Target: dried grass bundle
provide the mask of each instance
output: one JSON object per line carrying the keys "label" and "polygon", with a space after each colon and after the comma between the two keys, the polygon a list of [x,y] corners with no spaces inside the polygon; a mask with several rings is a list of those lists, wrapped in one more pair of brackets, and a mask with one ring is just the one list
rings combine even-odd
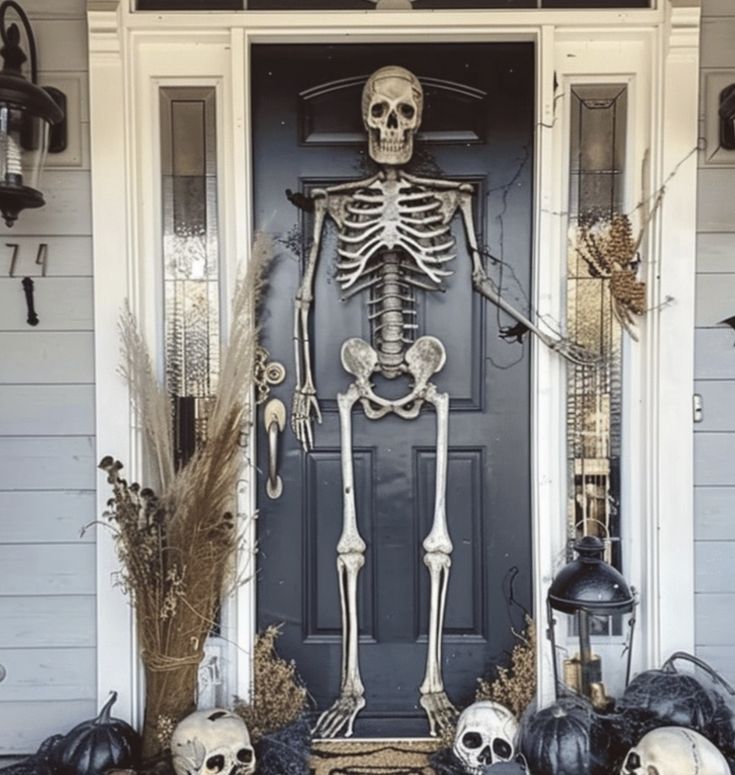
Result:
{"label": "dried grass bundle", "polygon": [[213,627],[223,594],[244,580],[236,575],[235,558],[243,538],[235,517],[236,484],[242,464],[242,433],[249,433],[249,402],[258,337],[255,316],[272,250],[270,242],[262,236],[256,240],[247,271],[235,287],[229,343],[223,355],[218,391],[208,418],[207,440],[178,471],[174,463],[170,398],[156,379],[149,352],[130,311],[124,313],[120,323],[123,354],[122,373],[128,382],[149,455],[157,470],[159,492],[126,481],[120,474],[123,464],[108,456],[99,463],[114,491],[106,515],[114,530],[120,564],[119,581],[131,599],[135,612],[140,651],[146,678],[146,708],[143,735],[144,757],[158,755],[172,726],[195,707],[198,670],[207,636]]}
{"label": "dried grass bundle", "polygon": [[297,672],[293,662],[287,662],[278,656],[275,645],[280,633],[279,627],[272,625],[257,637],[254,652],[254,670],[251,703],[237,703],[235,710],[245,721],[254,740],[259,740],[265,735],[282,729],[296,722],[306,709],[307,701],[307,691]]}
{"label": "dried grass bundle", "polygon": [[499,667],[495,679],[479,679],[475,699],[495,701],[506,707],[519,717],[536,695],[536,628],[532,619],[526,616],[526,631],[522,634],[517,634],[518,642],[512,649],[510,667]]}

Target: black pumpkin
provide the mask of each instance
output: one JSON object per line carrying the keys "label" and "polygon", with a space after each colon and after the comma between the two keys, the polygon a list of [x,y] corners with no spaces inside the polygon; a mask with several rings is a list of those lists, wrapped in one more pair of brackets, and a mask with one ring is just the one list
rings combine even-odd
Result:
{"label": "black pumpkin", "polygon": [[606,727],[589,702],[578,697],[562,697],[551,705],[523,717],[520,728],[520,748],[527,762],[529,772],[538,775],[606,775],[610,772],[610,741]]}
{"label": "black pumpkin", "polygon": [[110,698],[100,712],[97,718],[83,722],[75,727],[56,745],[56,765],[59,775],[102,775],[110,768],[131,768],[137,763],[139,744],[139,737],[133,728],[122,720],[110,717],[111,709],[117,698],[117,692],[112,692]]}
{"label": "black pumpkin", "polygon": [[731,751],[735,746],[735,734],[733,728],[733,716],[723,695],[710,683],[691,673],[680,672],[676,667],[676,660],[684,660],[692,662],[707,672],[714,681],[730,689],[721,677],[708,665],[697,658],[682,652],[677,652],[668,659],[660,669],[649,670],[639,674],[631,682],[618,702],[616,708],[623,718],[626,742],[633,746],[647,732],[663,726],[679,726],[693,729],[709,739],[722,750]]}

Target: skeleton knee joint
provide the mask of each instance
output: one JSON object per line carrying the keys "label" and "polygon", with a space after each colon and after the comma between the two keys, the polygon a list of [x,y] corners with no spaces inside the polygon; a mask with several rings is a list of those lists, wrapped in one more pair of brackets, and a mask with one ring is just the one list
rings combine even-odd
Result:
{"label": "skeleton knee joint", "polygon": [[433,530],[425,539],[422,545],[424,550],[427,554],[443,554],[448,557],[453,552],[453,544],[446,530]]}

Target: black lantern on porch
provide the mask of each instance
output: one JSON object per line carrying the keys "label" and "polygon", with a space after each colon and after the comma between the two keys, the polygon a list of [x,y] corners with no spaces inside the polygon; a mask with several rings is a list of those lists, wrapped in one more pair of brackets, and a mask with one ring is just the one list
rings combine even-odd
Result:
{"label": "black lantern on porch", "polygon": [[593,654],[591,645],[592,617],[602,617],[606,618],[629,615],[629,632],[627,646],[626,687],[630,678],[633,636],[635,625],[634,611],[637,602],[635,592],[628,584],[620,572],[603,560],[604,545],[601,539],[593,536],[586,536],[576,542],[575,547],[578,557],[561,569],[552,582],[547,597],[547,607],[549,623],[549,635],[551,640],[556,693],[558,698],[560,684],[558,676],[555,611],[566,614],[573,619],[579,639],[579,654],[564,661],[564,683],[569,689],[589,698],[596,707],[603,709],[610,705],[602,679],[602,665],[600,657]]}
{"label": "black lantern on porch", "polygon": [[[4,65],[0,73],[0,209],[6,224],[11,227],[22,209],[42,207],[45,202],[41,192],[38,188],[40,175],[49,146],[51,127],[62,123],[65,113],[56,100],[63,101],[63,94],[54,89],[45,89],[37,85],[37,58],[35,41],[28,17],[20,6],[13,0],[4,0],[0,5],[0,37],[2,44],[0,51]],[[15,22],[6,27],[6,13],[11,9],[17,14],[25,29],[30,57],[30,81],[22,74],[22,67],[27,58],[20,45],[20,32]]]}

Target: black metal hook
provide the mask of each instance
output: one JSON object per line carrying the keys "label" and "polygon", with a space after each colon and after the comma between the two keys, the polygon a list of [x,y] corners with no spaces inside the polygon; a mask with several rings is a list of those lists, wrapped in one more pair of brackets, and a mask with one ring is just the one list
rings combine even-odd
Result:
{"label": "black metal hook", "polygon": [[[18,46],[19,41],[11,39],[13,34],[10,29],[15,26],[11,24],[10,28],[6,27],[5,17],[8,9],[14,9],[25,29],[30,55],[31,80],[35,85],[38,79],[37,74],[37,54],[35,38],[32,29],[29,18],[21,6],[14,0],[5,0],[0,5],[0,38],[5,46]],[[18,35],[16,27],[15,35]]]}
{"label": "black metal hook", "polygon": [[25,296],[28,311],[27,322],[29,325],[34,326],[38,325],[39,319],[34,307],[34,281],[29,277],[24,277],[22,281],[22,285]]}

